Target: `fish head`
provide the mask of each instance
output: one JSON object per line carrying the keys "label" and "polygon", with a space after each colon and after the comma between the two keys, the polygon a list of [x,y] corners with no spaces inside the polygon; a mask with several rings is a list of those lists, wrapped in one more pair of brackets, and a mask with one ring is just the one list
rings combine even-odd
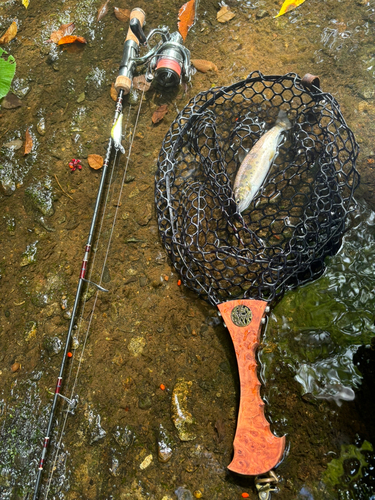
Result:
{"label": "fish head", "polygon": [[245,187],[240,185],[241,186],[237,186],[234,190],[234,198],[236,203],[237,211],[238,213],[242,213],[248,206],[249,205],[248,201],[249,191]]}

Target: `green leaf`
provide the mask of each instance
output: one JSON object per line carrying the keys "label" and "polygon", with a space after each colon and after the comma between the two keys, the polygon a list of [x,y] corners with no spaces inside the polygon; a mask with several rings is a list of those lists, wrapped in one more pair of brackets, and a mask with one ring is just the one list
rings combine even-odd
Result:
{"label": "green leaf", "polygon": [[0,100],[7,95],[10,89],[11,84],[16,70],[16,62],[13,56],[9,55],[7,59],[5,55],[7,52],[0,47]]}

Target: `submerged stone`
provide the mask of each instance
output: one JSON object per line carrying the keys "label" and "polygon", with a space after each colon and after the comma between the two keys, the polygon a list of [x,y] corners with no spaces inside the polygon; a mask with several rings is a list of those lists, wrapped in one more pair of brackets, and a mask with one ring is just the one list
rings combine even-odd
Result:
{"label": "submerged stone", "polygon": [[42,182],[38,182],[34,184],[29,186],[25,191],[25,202],[24,202],[26,210],[30,210],[39,213],[47,217],[53,215],[54,211],[53,204],[53,192],[51,179],[48,177]]}
{"label": "submerged stone", "polygon": [[175,494],[177,495],[177,499],[180,500],[193,500],[193,498],[192,494],[188,489],[181,487],[180,487],[175,490]]}
{"label": "submerged stone", "polygon": [[123,428],[119,426],[117,426],[112,433],[113,437],[117,444],[126,449],[130,448],[131,445],[135,442],[136,438],[134,431],[132,430],[127,426]]}
{"label": "submerged stone", "polygon": [[41,117],[37,124],[37,129],[38,133],[42,136],[44,136],[46,132],[45,121],[44,117]]}
{"label": "submerged stone", "polygon": [[187,410],[187,402],[192,382],[182,378],[178,378],[173,390],[171,406],[172,420],[178,432],[181,441],[189,441],[193,440],[197,437],[192,431],[192,427],[194,423],[194,420],[191,413]]}
{"label": "submerged stone", "polygon": [[57,337],[56,336],[51,338],[52,337],[47,337],[47,336],[43,338],[43,346],[49,355],[49,356],[53,356],[59,354],[59,353],[62,349],[63,345],[62,341]]}
{"label": "submerged stone", "polygon": [[29,321],[26,325],[24,333],[24,337],[26,342],[28,342],[32,339],[36,337],[37,329],[37,323],[33,321]]}
{"label": "submerged stone", "polygon": [[22,259],[20,265],[22,267],[24,267],[34,262],[35,262],[36,258],[37,247],[38,241],[37,241],[33,243],[29,245],[28,245],[25,251],[22,255]]}
{"label": "submerged stone", "polygon": [[165,463],[169,461],[173,453],[172,446],[172,441],[163,426],[160,423],[157,441],[158,454],[158,458],[160,462]]}

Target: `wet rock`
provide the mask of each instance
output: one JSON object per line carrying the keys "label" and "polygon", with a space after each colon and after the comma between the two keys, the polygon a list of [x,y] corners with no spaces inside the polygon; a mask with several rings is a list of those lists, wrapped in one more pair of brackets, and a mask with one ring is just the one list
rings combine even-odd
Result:
{"label": "wet rock", "polygon": [[181,441],[189,441],[193,440],[197,437],[192,431],[192,425],[194,424],[194,420],[187,408],[187,402],[192,383],[191,381],[187,381],[182,378],[178,378],[173,390],[171,408],[172,420],[178,432]]}
{"label": "wet rock", "polygon": [[78,103],[80,103],[84,101],[86,97],[84,92],[82,92],[78,97],[76,101]]}
{"label": "wet rock", "polygon": [[128,350],[132,353],[132,355],[136,357],[140,355],[143,351],[146,344],[146,339],[142,336],[136,336],[138,337],[133,337],[130,341],[128,346]]}
{"label": "wet rock", "polygon": [[256,18],[258,19],[262,19],[269,16],[269,12],[265,10],[261,10],[256,13]]}
{"label": "wet rock", "polygon": [[33,243],[29,245],[28,245],[25,251],[22,255],[22,259],[20,265],[22,267],[24,267],[34,262],[35,262],[36,258],[37,248],[38,241],[37,241]]}
{"label": "wet rock", "polygon": [[158,460],[163,463],[165,463],[169,461],[173,453],[172,447],[173,443],[167,432],[160,423],[158,434],[157,442],[158,456]]}
{"label": "wet rock", "polygon": [[46,132],[45,120],[44,117],[41,117],[37,124],[37,128],[36,126],[38,133],[42,136],[44,136]]}
{"label": "wet rock", "polygon": [[112,434],[113,437],[117,444],[126,450],[129,449],[136,439],[136,436],[133,430],[131,430],[127,425],[123,428],[119,426],[117,426],[114,430]]}
{"label": "wet rock", "polygon": [[152,404],[152,400],[150,395],[148,394],[142,394],[144,395],[140,395],[138,401],[138,407],[141,409],[145,410],[151,408]]}
{"label": "wet rock", "polygon": [[14,109],[22,106],[23,104],[21,100],[15,95],[10,92],[4,97],[1,106],[4,109]]}
{"label": "wet rock", "polygon": [[16,226],[16,222],[15,218],[11,217],[8,217],[6,220],[6,228],[8,232],[10,235],[14,235],[15,233]]}
{"label": "wet rock", "polygon": [[181,487],[180,487],[175,490],[175,494],[177,495],[177,499],[180,500],[193,500],[193,498],[192,494],[188,489]]}
{"label": "wet rock", "polygon": [[146,204],[145,210],[144,211],[141,218],[137,218],[137,223],[142,226],[146,226],[150,221],[152,217],[152,209],[151,204]]}
{"label": "wet rock", "polygon": [[47,337],[47,336],[43,338],[43,346],[44,348],[47,352],[49,356],[54,356],[60,353],[62,349],[63,345],[62,341],[57,337],[56,336],[51,338],[52,337]]}
{"label": "wet rock", "polygon": [[21,367],[21,364],[17,362],[16,362],[12,364],[11,369],[11,370],[13,373],[18,371]]}
{"label": "wet rock", "polygon": [[54,211],[53,204],[53,192],[51,179],[48,177],[46,177],[43,182],[38,182],[34,184],[29,186],[25,191],[25,196],[24,203],[26,211],[32,211],[45,216],[49,216],[53,215]]}
{"label": "wet rock", "polygon": [[111,475],[115,477],[119,475],[119,460],[114,456],[112,456],[112,460],[111,461],[112,463],[110,468],[109,469]]}
{"label": "wet rock", "polygon": [[99,414],[97,415],[93,415],[91,423],[92,428],[90,434],[90,444],[93,444],[98,441],[102,439],[106,436],[106,431],[102,428],[101,423],[101,418]]}
{"label": "wet rock", "polygon": [[84,92],[87,100],[91,101],[95,100],[102,95],[105,89],[106,79],[106,75],[105,71],[96,67],[87,75],[86,80],[85,90]]}
{"label": "wet rock", "polygon": [[30,290],[29,294],[30,294],[33,305],[40,307],[46,307],[51,304],[56,302],[62,294],[62,290],[65,288],[63,280],[61,274],[49,273],[45,279],[46,280],[39,280],[35,283],[31,283],[36,287],[34,289]]}
{"label": "wet rock", "polygon": [[103,271],[102,282],[105,283],[109,283],[111,280],[110,272],[107,266],[105,266]]}
{"label": "wet rock", "polygon": [[24,338],[26,342],[28,342],[34,338],[36,337],[37,331],[37,323],[33,321],[30,321],[26,323],[26,326],[24,332]]}

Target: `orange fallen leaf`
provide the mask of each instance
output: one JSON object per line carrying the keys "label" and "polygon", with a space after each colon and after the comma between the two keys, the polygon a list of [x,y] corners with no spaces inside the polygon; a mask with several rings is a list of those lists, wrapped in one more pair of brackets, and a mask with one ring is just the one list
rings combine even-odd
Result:
{"label": "orange fallen leaf", "polygon": [[59,29],[53,32],[52,33],[49,40],[46,41],[48,42],[52,42],[57,44],[61,38],[72,34],[75,28],[75,24],[73,22],[61,25]]}
{"label": "orange fallen leaf", "polygon": [[0,45],[3,44],[5,44],[14,39],[17,33],[17,26],[16,22],[12,22],[12,23],[5,33],[4,34],[0,39]]}
{"label": "orange fallen leaf", "polygon": [[161,121],[165,115],[168,111],[168,107],[167,104],[164,104],[159,107],[156,110],[153,114],[152,117],[152,122],[155,124]]}
{"label": "orange fallen leaf", "polygon": [[104,161],[103,157],[99,155],[94,154],[90,154],[87,159],[90,167],[96,170],[102,168]]}
{"label": "orange fallen leaf", "polygon": [[216,65],[210,61],[197,59],[192,59],[191,62],[194,67],[199,71],[205,73],[209,71],[218,71],[218,69]]}
{"label": "orange fallen leaf", "polygon": [[76,41],[82,43],[87,43],[84,37],[77,36],[73,35],[63,36],[58,42],[58,45],[66,44],[70,44],[76,42]]}
{"label": "orange fallen leaf", "polygon": [[195,17],[195,0],[190,0],[182,6],[179,11],[178,16],[179,21],[178,24],[178,29],[184,41],[185,41],[188,31],[194,23]]}
{"label": "orange fallen leaf", "polygon": [[236,15],[230,10],[229,6],[228,6],[224,4],[221,8],[217,14],[217,21],[221,23],[223,23],[227,22],[232,19]]}
{"label": "orange fallen leaf", "polygon": [[115,90],[115,85],[112,81],[110,92],[110,95],[112,99],[116,102],[117,100],[118,95],[116,89]]}
{"label": "orange fallen leaf", "polygon": [[114,7],[114,13],[116,18],[120,21],[126,22],[129,20],[130,16],[130,10],[128,9],[123,9],[116,7]]}
{"label": "orange fallen leaf", "polygon": [[151,83],[146,81],[145,75],[139,75],[141,76],[134,77],[132,83],[134,88],[141,91],[147,92],[149,89],[151,85]]}
{"label": "orange fallen leaf", "polygon": [[285,0],[279,12],[274,18],[276,18],[292,10],[304,2],[306,0]]}
{"label": "orange fallen leaf", "polygon": [[30,153],[33,147],[33,142],[32,137],[29,131],[29,127],[26,131],[25,144],[24,151],[24,155],[26,155]]}
{"label": "orange fallen leaf", "polygon": [[98,10],[97,21],[99,21],[107,14],[108,10],[107,5],[109,1],[110,0],[107,0]]}

